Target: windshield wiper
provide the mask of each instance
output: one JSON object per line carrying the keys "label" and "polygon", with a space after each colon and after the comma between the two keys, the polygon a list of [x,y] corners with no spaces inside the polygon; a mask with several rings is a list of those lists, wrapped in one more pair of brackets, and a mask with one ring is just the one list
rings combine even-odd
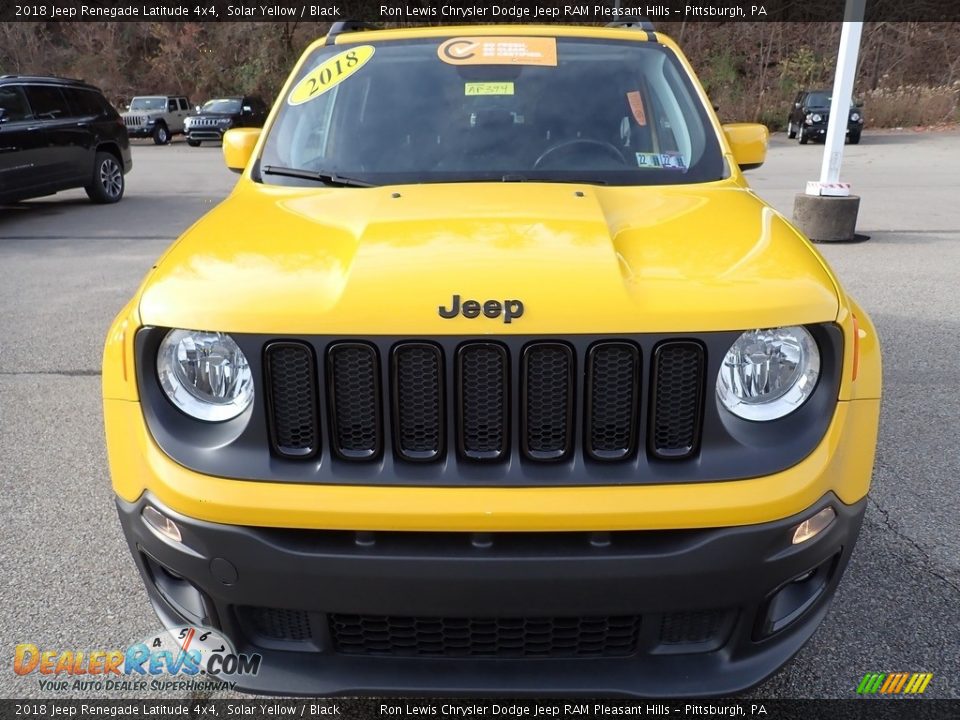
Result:
{"label": "windshield wiper", "polygon": [[375,184],[360,180],[331,173],[318,172],[301,169],[267,165],[262,168],[261,173],[304,179],[315,181],[334,186],[343,187],[376,187]]}

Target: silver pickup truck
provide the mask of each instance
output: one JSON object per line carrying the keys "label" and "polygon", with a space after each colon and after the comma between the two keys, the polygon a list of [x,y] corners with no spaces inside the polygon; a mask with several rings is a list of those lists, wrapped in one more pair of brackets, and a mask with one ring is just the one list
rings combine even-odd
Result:
{"label": "silver pickup truck", "polygon": [[141,138],[152,137],[156,145],[163,145],[169,143],[172,136],[184,133],[184,121],[190,112],[191,106],[187,96],[161,95],[163,96],[135,96],[122,116],[131,138]]}

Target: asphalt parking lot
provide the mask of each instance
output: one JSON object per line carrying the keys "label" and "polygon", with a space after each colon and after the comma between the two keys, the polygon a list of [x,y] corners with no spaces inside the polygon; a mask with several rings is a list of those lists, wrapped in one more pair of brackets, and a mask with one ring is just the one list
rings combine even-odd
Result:
{"label": "asphalt parking lot", "polygon": [[[0,209],[0,502],[0,697],[42,697],[35,675],[21,679],[12,670],[13,646],[26,641],[50,649],[113,649],[142,639],[158,629],[116,520],[105,457],[99,393],[100,353],[108,324],[165,246],[228,193],[237,177],[223,167],[219,147],[190,148],[180,141],[164,148],[137,142],[126,197],[118,206],[91,206],[81,190]],[[926,696],[960,698],[960,522],[959,382],[960,172],[960,131],[867,133],[860,146],[848,147],[843,176],[863,198],[858,229],[869,241],[820,247],[848,289],[872,315],[883,341],[885,393],[873,489],[861,540],[825,624],[793,662],[751,694],[757,697],[851,697],[864,672],[934,672]],[[789,216],[795,194],[818,175],[822,145],[800,146],[780,135],[774,137],[767,164],[749,176],[757,192]]]}

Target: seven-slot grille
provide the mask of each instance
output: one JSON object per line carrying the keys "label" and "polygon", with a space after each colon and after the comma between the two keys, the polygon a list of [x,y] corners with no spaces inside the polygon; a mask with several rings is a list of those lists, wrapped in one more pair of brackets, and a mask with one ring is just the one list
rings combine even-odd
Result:
{"label": "seven-slot grille", "polygon": [[[376,461],[390,447],[398,460],[412,462],[440,461],[451,451],[466,462],[489,463],[504,460],[517,450],[529,462],[558,462],[580,451],[598,463],[630,460],[644,444],[651,456],[664,460],[684,459],[698,453],[702,420],[706,358],[702,344],[691,341],[665,341],[654,347],[646,380],[642,350],[630,341],[599,341],[580,352],[560,341],[537,341],[526,344],[514,359],[506,345],[488,341],[466,341],[450,352],[427,341],[400,342],[385,350],[364,342],[335,342],[315,355],[309,345],[292,342],[270,343],[265,350],[265,382],[273,451],[283,457],[306,458],[320,453],[321,427],[329,441],[332,454],[343,461]],[[641,442],[642,421],[646,420],[646,442]],[[325,377],[325,388],[317,387],[317,377]],[[643,387],[649,382],[649,400]]]}
{"label": "seven-slot grille", "polygon": [[197,116],[191,116],[189,119],[191,128],[212,127],[217,127],[224,118],[217,118]]}

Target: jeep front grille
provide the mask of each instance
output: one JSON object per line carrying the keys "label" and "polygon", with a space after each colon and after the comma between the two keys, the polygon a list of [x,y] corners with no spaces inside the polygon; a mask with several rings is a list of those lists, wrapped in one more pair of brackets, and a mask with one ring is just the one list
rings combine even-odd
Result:
{"label": "jeep front grille", "polygon": [[124,124],[128,127],[140,127],[146,124],[146,116],[124,116],[123,118]]}
{"label": "jeep front grille", "polygon": [[560,460],[572,451],[572,442],[575,383],[575,373],[573,352],[569,346],[559,343],[537,343],[525,348],[521,362],[522,400],[521,409],[521,429],[524,454],[532,459],[541,460]]}
{"label": "jeep front grille", "polygon": [[508,450],[509,426],[509,368],[507,350],[497,343],[469,343],[458,349],[457,366],[457,412],[458,444],[462,455],[469,459],[482,461],[497,460],[505,456]]}
{"label": "jeep front grille", "polygon": [[586,447],[592,457],[599,460],[616,460],[631,456],[636,451],[638,408],[640,397],[640,355],[636,346],[623,342],[602,342],[593,346],[587,354],[586,399]]}
{"label": "jeep front grille", "polygon": [[429,343],[402,343],[393,350],[392,376],[394,445],[397,455],[405,460],[426,461],[438,459],[443,451],[445,413],[444,392],[445,384],[442,352],[439,347]]}
{"label": "jeep front grille", "polygon": [[328,390],[334,452],[343,459],[361,460],[379,457],[382,451],[380,372],[378,356],[375,347],[362,343],[336,343],[328,351]]}
{"label": "jeep front grille", "polygon": [[276,342],[267,346],[265,353],[265,383],[270,410],[269,414],[271,438],[275,451],[282,456],[306,458],[315,455],[319,449],[319,414],[317,402],[316,364],[311,346],[295,342]]}
{"label": "jeep front grille", "polygon": [[222,119],[220,118],[215,118],[196,116],[192,116],[189,118],[189,126],[191,129],[215,127],[219,126]]}
{"label": "jeep front grille", "polygon": [[644,445],[653,460],[672,461],[690,458],[698,453],[704,406],[706,354],[700,342],[667,340],[653,347],[649,373],[650,400],[646,400],[643,355],[639,346],[626,340],[601,340],[580,348],[561,341],[531,341],[516,348],[516,355],[506,343],[472,340],[454,344],[414,340],[380,345],[365,342],[339,341],[315,350],[305,342],[269,342],[264,352],[264,381],[270,438],[274,453],[287,459],[308,459],[321,453],[321,430],[330,438],[330,451],[338,460],[373,463],[390,450],[397,462],[419,463],[452,459],[483,465],[495,464],[513,456],[535,463],[557,462],[580,456],[601,464],[630,461]]}
{"label": "jeep front grille", "polygon": [[655,351],[651,424],[651,439],[653,453],[658,457],[666,459],[687,457],[695,452],[699,441],[703,394],[701,386],[704,380],[704,354],[701,344],[690,341],[662,343]]}

